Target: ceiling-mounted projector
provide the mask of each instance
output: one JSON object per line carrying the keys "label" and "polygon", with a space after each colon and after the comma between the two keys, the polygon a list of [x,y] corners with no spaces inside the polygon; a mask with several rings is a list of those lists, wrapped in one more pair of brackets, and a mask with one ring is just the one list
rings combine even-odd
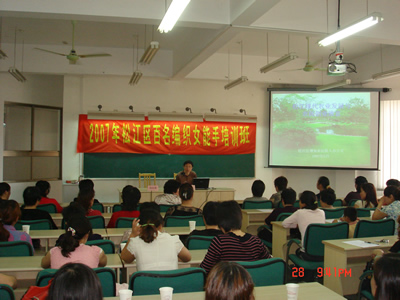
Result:
{"label": "ceiling-mounted projector", "polygon": [[343,62],[343,52],[336,52],[335,55],[335,59],[334,61],[330,61],[328,64],[327,72],[329,76],[342,76],[348,73],[356,72],[356,68],[354,64],[347,62]]}

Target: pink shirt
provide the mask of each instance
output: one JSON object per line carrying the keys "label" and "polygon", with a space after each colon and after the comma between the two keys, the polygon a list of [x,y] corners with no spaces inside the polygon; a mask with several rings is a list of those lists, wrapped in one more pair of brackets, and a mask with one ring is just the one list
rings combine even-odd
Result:
{"label": "pink shirt", "polygon": [[92,268],[97,268],[99,264],[100,256],[101,252],[103,251],[100,247],[96,246],[89,246],[84,244],[80,244],[74,251],[69,254],[69,257],[64,257],[61,252],[61,247],[55,247],[50,250],[50,268],[57,269],[61,268],[64,264],[71,263],[81,263],[86,265]]}

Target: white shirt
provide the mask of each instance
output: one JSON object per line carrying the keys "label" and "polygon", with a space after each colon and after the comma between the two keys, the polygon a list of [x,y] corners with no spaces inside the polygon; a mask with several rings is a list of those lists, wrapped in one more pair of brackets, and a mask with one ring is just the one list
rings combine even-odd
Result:
{"label": "white shirt", "polygon": [[154,241],[150,243],[146,243],[139,237],[131,238],[127,248],[128,251],[135,256],[137,268],[138,271],[146,270],[171,270],[178,269],[178,255],[184,246],[178,236],[172,236],[168,233],[158,232],[158,235]]}
{"label": "white shirt", "polygon": [[299,209],[281,223],[284,228],[296,228],[298,225],[301,235],[303,241],[303,239],[307,228],[309,224],[316,223],[325,223],[325,214],[323,210],[319,209],[314,210],[308,209]]}
{"label": "white shirt", "polygon": [[182,204],[182,201],[178,195],[170,194],[162,194],[155,197],[154,202],[158,204],[159,205],[178,205]]}

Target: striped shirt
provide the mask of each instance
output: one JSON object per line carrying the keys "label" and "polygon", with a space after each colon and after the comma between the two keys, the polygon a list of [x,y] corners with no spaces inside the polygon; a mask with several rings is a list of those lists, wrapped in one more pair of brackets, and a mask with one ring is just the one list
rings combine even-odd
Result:
{"label": "striped shirt", "polygon": [[200,265],[207,273],[211,270],[214,265],[221,261],[253,261],[272,257],[262,242],[258,237],[246,233],[243,237],[238,236],[231,232],[216,236],[212,241],[207,253],[203,261]]}

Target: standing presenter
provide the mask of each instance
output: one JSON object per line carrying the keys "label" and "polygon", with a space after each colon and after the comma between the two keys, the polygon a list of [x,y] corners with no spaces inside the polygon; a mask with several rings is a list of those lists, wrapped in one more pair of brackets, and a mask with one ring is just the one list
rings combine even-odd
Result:
{"label": "standing presenter", "polygon": [[181,184],[187,183],[192,184],[193,184],[193,179],[198,177],[194,171],[192,171],[193,167],[193,162],[189,160],[188,160],[183,163],[184,170],[180,172],[176,175],[176,180]]}

